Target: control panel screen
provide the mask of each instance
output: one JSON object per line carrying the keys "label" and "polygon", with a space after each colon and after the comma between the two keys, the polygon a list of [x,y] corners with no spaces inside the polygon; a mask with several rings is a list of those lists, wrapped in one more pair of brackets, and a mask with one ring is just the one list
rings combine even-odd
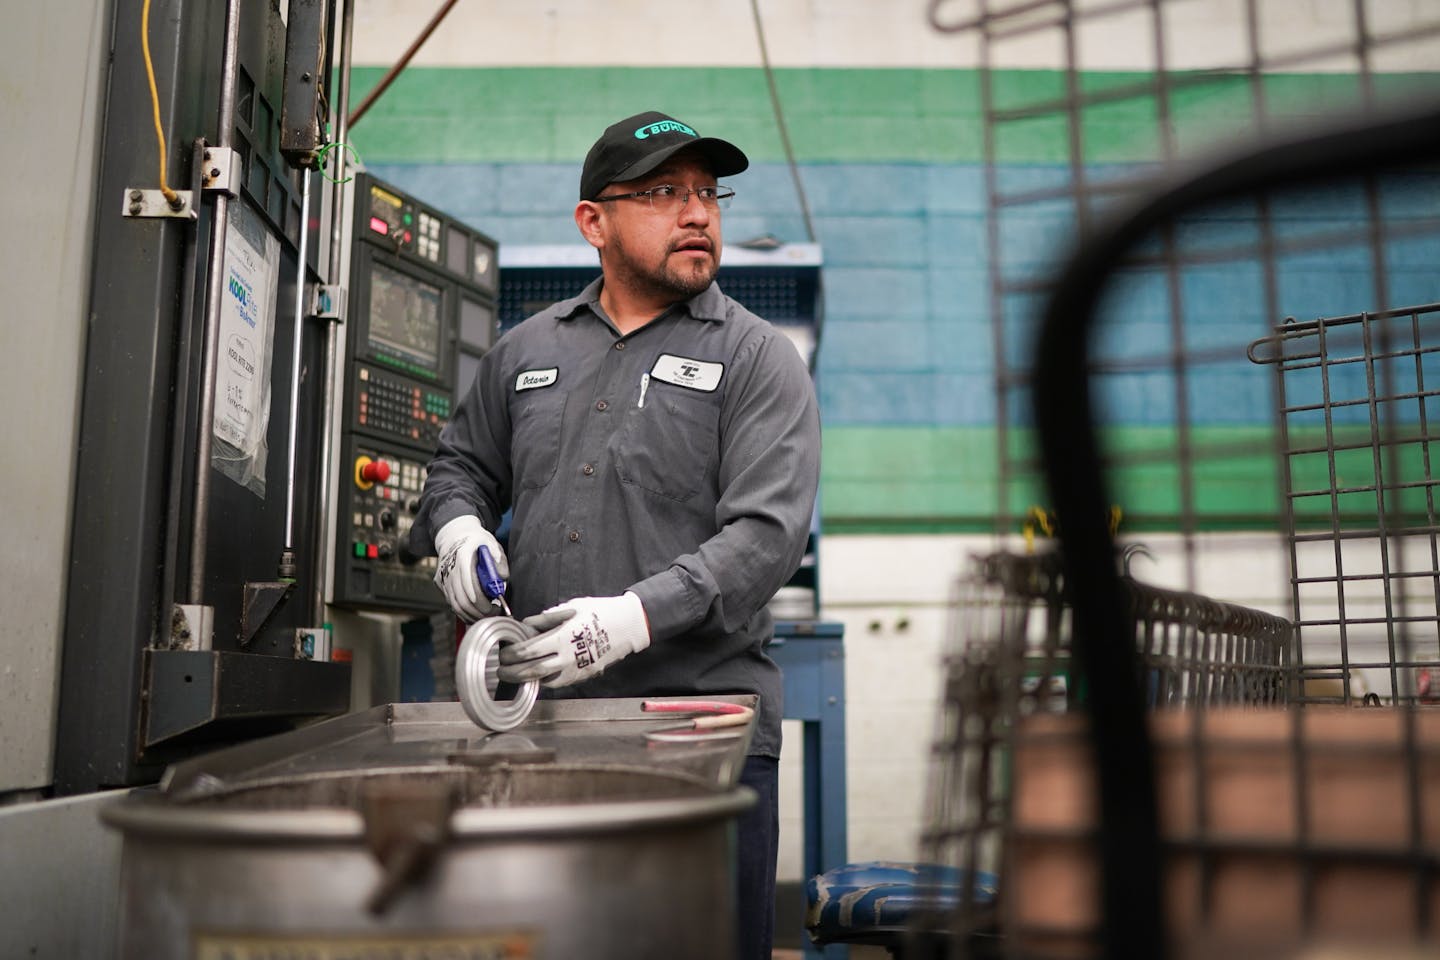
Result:
{"label": "control panel screen", "polygon": [[371,349],[383,358],[398,361],[401,368],[416,364],[431,372],[438,371],[442,320],[442,289],[377,262],[372,265],[369,295],[369,340]]}

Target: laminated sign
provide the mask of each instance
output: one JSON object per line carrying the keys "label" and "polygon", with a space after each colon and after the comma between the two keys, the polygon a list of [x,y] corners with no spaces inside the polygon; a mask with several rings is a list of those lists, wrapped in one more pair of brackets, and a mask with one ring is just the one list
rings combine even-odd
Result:
{"label": "laminated sign", "polygon": [[212,467],[263,498],[265,493],[266,437],[271,396],[270,377],[273,330],[273,311],[278,285],[279,243],[243,202],[229,205],[223,271],[213,427]]}

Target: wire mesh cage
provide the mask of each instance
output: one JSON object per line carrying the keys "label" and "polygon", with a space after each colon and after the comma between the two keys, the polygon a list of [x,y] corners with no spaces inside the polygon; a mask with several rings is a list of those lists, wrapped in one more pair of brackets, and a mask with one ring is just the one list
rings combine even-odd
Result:
{"label": "wire mesh cage", "polygon": [[[1058,552],[1045,549],[1037,553],[997,553],[975,558],[958,603],[966,615],[963,637],[947,657],[945,693],[936,744],[940,758],[927,812],[927,862],[941,862],[979,880],[976,896],[948,901],[946,922],[960,942],[998,947],[1000,931],[1011,931],[1009,945],[1023,951],[1076,947],[1090,932],[1096,917],[1089,889],[1094,883],[1081,848],[1094,819],[1085,802],[1086,730],[1077,721],[1089,693],[1071,666],[1073,620]],[[1287,703],[1292,683],[1292,624],[1287,618],[1193,593],[1148,585],[1125,572],[1121,578],[1121,593],[1137,656],[1134,679],[1149,710],[1278,706]],[[1028,897],[1010,897],[996,908],[992,890],[1039,887]],[[1183,730],[1173,718],[1163,728],[1178,737]]]}
{"label": "wire mesh cage", "polygon": [[1251,348],[1251,360],[1275,367],[1291,550],[1292,605],[1301,642],[1297,647],[1298,696],[1306,702],[1440,702],[1440,555],[1440,525],[1437,521],[1436,484],[1440,462],[1432,462],[1432,446],[1440,437],[1434,424],[1440,393],[1440,303],[1286,324]]}
{"label": "wire mesh cage", "polygon": [[[1283,4],[1261,0],[1032,0],[1003,3],[935,0],[931,22],[973,44],[981,67],[1000,474],[995,512],[998,548],[968,571],[948,652],[921,858],[985,879],[917,921],[912,950],[946,956],[1321,956],[1406,956],[1440,947],[1440,711],[1429,709],[1440,674],[1440,540],[1432,456],[1440,381],[1440,6],[1360,0]],[[1037,503],[1059,519],[1055,537],[1027,554],[1016,532]],[[1061,146],[1049,165],[1009,162],[1028,136]],[[1139,50],[1136,69],[1098,70],[1108,42]],[[1035,77],[1013,68],[1040,57],[1063,66]]]}

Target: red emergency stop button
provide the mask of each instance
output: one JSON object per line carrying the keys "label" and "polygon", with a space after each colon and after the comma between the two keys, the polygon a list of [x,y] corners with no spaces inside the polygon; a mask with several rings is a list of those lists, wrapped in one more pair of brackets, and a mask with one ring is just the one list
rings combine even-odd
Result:
{"label": "red emergency stop button", "polygon": [[383,484],[389,479],[391,472],[389,464],[382,460],[376,460],[364,455],[356,458],[355,477],[356,485],[363,490],[368,490],[376,484]]}

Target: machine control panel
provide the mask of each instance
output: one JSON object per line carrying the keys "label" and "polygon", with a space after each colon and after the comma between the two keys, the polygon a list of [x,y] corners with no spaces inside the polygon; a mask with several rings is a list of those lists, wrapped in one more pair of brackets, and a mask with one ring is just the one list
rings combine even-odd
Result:
{"label": "machine control panel", "polygon": [[482,233],[368,173],[360,171],[353,180],[354,202],[345,242],[349,248],[343,406],[337,418],[339,460],[334,517],[332,604],[378,612],[442,610],[446,601],[432,582],[435,561],[415,559],[404,547],[420,501],[425,466],[436,451],[441,431],[453,412],[462,362],[471,365],[493,342],[499,245]]}
{"label": "machine control panel", "polygon": [[341,558],[335,585],[336,601],[361,606],[429,610],[444,603],[433,581],[437,561],[434,557],[416,558],[406,549],[407,538],[419,508],[428,457],[393,445],[370,442],[356,436],[345,451],[349,477],[345,485],[338,545]]}
{"label": "machine control panel", "polygon": [[393,374],[371,364],[357,363],[353,383],[355,395],[349,407],[352,413],[351,427],[357,431],[433,450],[438,442],[440,431],[451,412],[451,398],[449,393]]}

